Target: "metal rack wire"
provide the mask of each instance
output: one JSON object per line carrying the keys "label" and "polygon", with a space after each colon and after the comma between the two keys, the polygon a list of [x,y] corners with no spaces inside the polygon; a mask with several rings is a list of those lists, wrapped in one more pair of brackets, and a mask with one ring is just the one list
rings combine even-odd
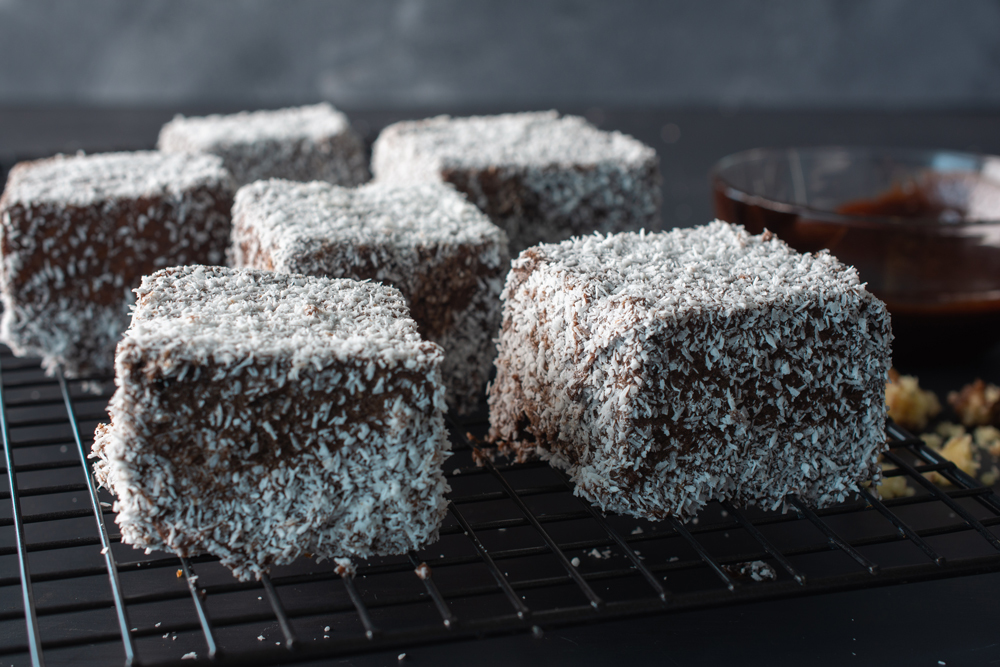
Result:
{"label": "metal rack wire", "polygon": [[15,358],[0,350],[0,427],[5,455],[0,520],[0,658],[16,665],[77,658],[150,665],[191,664],[182,658],[241,664],[269,664],[510,633],[540,633],[548,627],[1000,570],[1000,498],[906,433],[890,424],[892,476],[905,476],[915,494],[883,501],[863,486],[852,502],[816,511],[792,496],[786,514],[715,503],[688,525],[673,521],[655,523],[601,513],[575,496],[564,475],[541,463],[475,465],[468,433],[481,434],[483,423],[451,424],[456,452],[446,465],[453,489],[440,542],[419,552],[358,563],[357,576],[339,575],[334,565],[307,559],[277,569],[259,582],[239,583],[213,557],[181,558],[162,553],[145,554],[119,542],[109,495],[95,488],[87,455],[94,426],[102,419],[112,383],[47,377],[34,361]]}

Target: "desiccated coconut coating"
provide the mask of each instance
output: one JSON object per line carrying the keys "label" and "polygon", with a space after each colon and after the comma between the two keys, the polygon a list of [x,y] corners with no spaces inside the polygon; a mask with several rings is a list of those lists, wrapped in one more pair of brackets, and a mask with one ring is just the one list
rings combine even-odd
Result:
{"label": "desiccated coconut coating", "polygon": [[885,448],[884,386],[889,368],[890,320],[884,305],[863,288],[856,273],[827,252],[800,255],[769,233],[757,237],[719,221],[706,226],[660,234],[595,235],[529,249],[515,260],[503,294],[504,306],[496,379],[489,390],[490,439],[521,458],[535,454],[570,472],[578,494],[608,510],[649,518],[691,517],[712,498],[776,508],[792,492],[820,507],[847,499],[859,481],[879,478],[878,454]]}
{"label": "desiccated coconut coating", "polygon": [[234,266],[341,278],[370,279],[389,283],[401,290],[423,335],[446,350],[443,372],[448,404],[459,413],[468,413],[478,406],[496,351],[492,342],[500,323],[500,294],[509,265],[506,234],[450,186],[438,183],[399,186],[372,184],[351,190],[317,182],[305,184],[279,180],[259,181],[240,189],[235,199],[231,259]]}
{"label": "desiccated coconut coating", "polygon": [[372,169],[377,181],[400,184],[442,180],[451,183],[508,233],[512,254],[539,243],[554,242],[593,231],[610,232],[658,228],[661,196],[658,160],[655,150],[622,133],[600,131],[581,118],[551,111],[464,118],[441,117],[392,124],[382,132],[373,146]]}
{"label": "desiccated coconut coating", "polygon": [[448,488],[440,469],[449,447],[444,422],[439,347],[421,339],[398,290],[371,283],[215,267],[185,267],[162,270],[142,280],[132,324],[116,351],[116,391],[109,406],[110,424],[98,426],[93,447],[97,480],[117,495],[116,509],[123,542],[139,547],[167,549],[181,555],[214,554],[240,578],[260,577],[271,565],[287,563],[304,553],[333,557],[398,554],[436,540]]}
{"label": "desiccated coconut coating", "polygon": [[40,355],[47,371],[62,365],[68,376],[111,373],[115,345],[129,322],[129,306],[142,276],[168,265],[222,263],[230,232],[230,211],[236,186],[216,156],[167,155],[155,152],[135,152],[55,157],[16,165],[11,171],[0,205],[0,245],[3,257],[0,281],[4,308],[0,337],[17,355]]}
{"label": "desiccated coconut coating", "polygon": [[370,179],[363,142],[350,126],[346,116],[326,103],[269,111],[245,112],[229,115],[214,115],[188,118],[178,115],[161,129],[157,147],[164,152],[211,153],[221,157],[239,185],[267,178],[281,178],[300,181],[321,180],[344,186],[357,185]]}

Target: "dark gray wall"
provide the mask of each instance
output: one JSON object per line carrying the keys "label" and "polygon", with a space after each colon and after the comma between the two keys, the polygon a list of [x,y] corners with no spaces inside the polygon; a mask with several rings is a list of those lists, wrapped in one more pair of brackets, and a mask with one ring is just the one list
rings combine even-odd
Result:
{"label": "dark gray wall", "polygon": [[0,104],[178,105],[205,102],[234,102],[261,106],[326,98],[349,107],[448,105],[521,107],[555,105],[630,105],[764,107],[995,107],[1000,105],[1000,3],[990,0],[671,0],[639,2],[583,0],[376,0],[362,2],[231,0],[0,0]]}

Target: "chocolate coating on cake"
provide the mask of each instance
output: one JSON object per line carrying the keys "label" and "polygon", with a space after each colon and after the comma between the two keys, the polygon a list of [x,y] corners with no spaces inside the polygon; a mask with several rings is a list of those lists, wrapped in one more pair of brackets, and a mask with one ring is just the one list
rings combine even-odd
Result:
{"label": "chocolate coating on cake", "polygon": [[847,499],[860,481],[879,477],[878,456],[885,446],[884,386],[890,364],[891,325],[884,305],[863,288],[856,273],[827,252],[800,255],[769,233],[757,236],[718,221],[706,226],[658,234],[594,235],[526,250],[515,260],[503,294],[504,306],[496,379],[489,391],[491,440],[521,457],[537,455],[570,472],[578,494],[608,510],[649,518],[691,517],[712,498],[776,508],[791,492],[820,507]]}
{"label": "chocolate coating on cake", "polygon": [[278,178],[301,181],[320,180],[351,187],[370,180],[363,142],[350,126],[347,117],[327,103],[314,105],[269,111],[241,112],[236,114],[199,117],[177,116],[161,129],[157,147],[164,152],[211,153],[221,157],[239,185],[263,179]]}
{"label": "chocolate coating on cake", "polygon": [[434,541],[445,510],[448,487],[440,470],[449,448],[445,427],[440,347],[421,339],[398,290],[378,284],[216,267],[180,267],[160,271],[142,280],[132,324],[117,348],[116,391],[109,406],[110,424],[98,426],[93,447],[97,480],[114,493],[123,542],[147,549],[166,549],[181,555],[214,554],[242,580],[263,574],[271,565],[287,563],[306,552],[329,558],[401,553]]}
{"label": "chocolate coating on cake", "polygon": [[500,293],[509,265],[506,234],[451,187],[438,183],[398,186],[374,183],[353,190],[317,182],[305,184],[271,179],[240,188],[235,200],[232,252],[232,265],[293,273],[385,282],[401,290],[424,337],[444,347],[443,375],[449,405],[459,413],[468,413],[479,404],[496,349],[492,342],[500,323]]}
{"label": "chocolate coating on cake", "polygon": [[377,181],[400,184],[439,181],[451,183],[508,233],[512,254],[539,243],[560,241],[571,236],[597,231],[606,232],[659,228],[660,180],[656,151],[627,135],[599,130],[583,119],[551,111],[462,118],[440,117],[396,123],[384,129],[373,146],[372,167]]}
{"label": "chocolate coating on cake", "polygon": [[112,371],[114,347],[129,322],[129,306],[142,276],[168,265],[222,263],[230,231],[230,212],[235,185],[218,157],[205,155],[170,155],[154,152],[62,156],[18,164],[11,171],[0,205],[0,247],[3,257],[0,285],[4,307],[0,336],[17,355],[40,355],[47,371],[61,365],[69,377],[91,373],[108,374]]}

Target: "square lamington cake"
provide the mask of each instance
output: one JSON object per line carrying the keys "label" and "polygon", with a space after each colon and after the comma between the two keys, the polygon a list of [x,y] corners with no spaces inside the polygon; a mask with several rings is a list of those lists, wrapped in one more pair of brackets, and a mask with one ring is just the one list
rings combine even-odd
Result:
{"label": "square lamington cake", "polygon": [[204,155],[168,155],[156,152],[136,152],[65,156],[18,164],[12,169],[0,205],[0,246],[3,258],[0,281],[4,309],[0,337],[18,355],[40,355],[47,371],[61,365],[67,375],[111,374],[115,346],[129,322],[129,308],[142,276],[164,267],[183,264],[217,264],[223,261],[230,233],[230,212],[236,187],[219,157]]}
{"label": "square lamington cake", "polygon": [[509,235],[512,255],[538,243],[555,242],[577,235],[659,228],[660,180],[658,159],[655,150],[622,133],[601,131],[582,118],[552,111],[463,118],[439,117],[393,124],[382,131],[373,148],[372,167],[376,180],[396,184],[436,181],[452,183]]}
{"label": "square lamington cake", "polygon": [[425,338],[441,345],[446,352],[442,370],[449,405],[458,413],[469,413],[480,403],[496,351],[493,341],[500,324],[500,293],[509,265],[506,234],[448,185],[437,183],[403,186],[372,184],[353,190],[317,182],[305,184],[271,179],[240,188],[235,200],[232,257],[232,265],[283,272],[385,282],[398,288],[408,301],[411,314]]}
{"label": "square lamington cake", "polygon": [[885,446],[885,383],[890,364],[891,324],[885,305],[865,290],[855,271],[826,252],[800,255],[769,233],[753,237],[740,228],[719,221],[703,227],[656,234],[596,235],[529,249],[515,261],[503,294],[504,308],[496,379],[489,391],[491,440],[522,458],[537,455],[570,472],[578,494],[608,510],[653,519],[691,517],[710,500],[727,499],[776,509],[790,493],[820,507],[847,499],[860,481],[879,477],[878,457]]}
{"label": "square lamington cake", "polygon": [[161,129],[157,147],[162,151],[173,153],[207,153],[221,156],[239,186],[269,177],[301,181],[321,180],[344,186],[354,186],[370,179],[364,145],[344,114],[325,103],[315,105],[282,109],[200,117],[186,117],[179,115]]}
{"label": "square lamington cake", "polygon": [[287,563],[304,553],[333,557],[398,554],[436,540],[448,489],[440,468],[449,448],[444,422],[439,346],[421,339],[398,290],[377,284],[215,267],[185,267],[162,270],[142,280],[132,324],[116,350],[116,391],[109,406],[110,424],[97,427],[93,449],[98,481],[117,495],[116,509],[123,542],[139,547],[166,549],[181,555],[214,554],[240,578],[258,577],[272,565]]}

